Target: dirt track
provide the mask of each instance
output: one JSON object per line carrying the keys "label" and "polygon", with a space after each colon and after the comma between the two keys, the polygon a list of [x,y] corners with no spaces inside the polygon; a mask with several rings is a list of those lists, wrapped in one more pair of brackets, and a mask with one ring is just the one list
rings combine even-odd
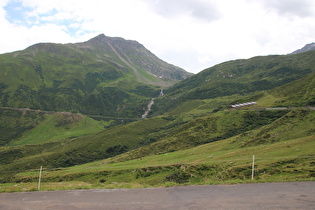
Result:
{"label": "dirt track", "polygon": [[0,193],[0,209],[10,210],[23,209],[63,209],[67,210],[78,209],[315,209],[315,182],[292,182],[290,183],[275,183],[253,184],[231,185],[195,186],[147,189],[110,189],[88,190],[82,190],[39,192],[9,193]]}

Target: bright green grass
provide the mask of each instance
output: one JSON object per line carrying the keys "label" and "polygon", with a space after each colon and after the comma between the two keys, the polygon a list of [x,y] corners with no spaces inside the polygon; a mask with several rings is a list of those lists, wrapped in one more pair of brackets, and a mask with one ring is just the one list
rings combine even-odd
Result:
{"label": "bright green grass", "polygon": [[[291,181],[314,180],[314,158],[315,134],[314,126],[315,112],[305,109],[294,109],[282,117],[267,125],[248,131],[228,139],[206,144],[189,149],[156,155],[152,155],[123,162],[119,162],[119,156],[104,160],[67,168],[53,169],[44,168],[43,185],[48,184],[51,190],[59,190],[58,185],[54,188],[52,183],[83,182],[91,188],[116,188],[155,187],[181,185],[242,183],[251,182],[251,167],[253,154],[255,157],[255,182]],[[148,129],[167,124],[166,118],[150,119],[115,128],[115,135],[121,132],[125,135],[119,142],[128,140],[128,136],[144,129]],[[25,183],[31,182],[35,184],[38,177],[38,170],[16,173],[12,180]],[[246,113],[246,111],[235,111],[231,112],[219,112],[214,115],[218,117],[228,116],[230,123],[236,123],[238,113]],[[83,186],[69,186],[69,189],[75,189]],[[29,158],[41,159],[41,153],[34,157]],[[205,122],[200,119],[194,123]],[[222,121],[223,125],[229,121]],[[120,156],[129,155],[125,153]]]}
{"label": "bright green grass", "polygon": [[[151,187],[166,187],[184,184],[186,185],[203,184],[229,184],[254,182],[299,181],[315,180],[314,176],[309,173],[315,169],[313,163],[315,159],[314,155],[315,136],[307,137],[278,142],[273,144],[255,146],[246,148],[240,147],[240,142],[235,142],[237,136],[226,140],[207,144],[186,150],[158,155],[150,156],[144,158],[118,163],[110,163],[111,159],[96,162],[54,171],[48,169],[44,171],[42,185],[47,187],[41,190],[55,190],[66,189],[60,188],[61,182],[65,185],[69,185],[70,181],[79,183],[68,187],[67,189],[74,189],[82,187],[93,188],[128,188]],[[179,172],[190,174],[190,178],[184,183],[180,183],[173,181],[167,181],[166,178]],[[14,177],[21,180],[29,178],[35,181],[38,177],[38,171],[31,171],[18,174]],[[255,157],[255,180],[251,181],[251,167],[253,154]],[[12,190],[12,183],[9,188],[1,186],[3,191],[7,191]],[[59,183],[48,181],[50,180],[60,181]]]}
{"label": "bright green grass", "polygon": [[68,138],[72,138],[99,132],[105,129],[103,128],[107,123],[103,121],[97,121],[91,118],[85,116],[81,116],[77,121],[71,122],[62,126],[58,126],[58,116],[60,119],[60,116],[54,115],[46,115],[46,119],[35,128],[27,132],[21,137],[10,144],[11,145],[35,144],[48,142],[51,141],[55,141]]}
{"label": "bright green grass", "polygon": [[111,159],[104,160],[73,167],[66,170],[74,171],[79,170],[88,170],[97,171],[101,169],[111,170],[124,169],[132,169],[146,167],[150,167],[179,164],[209,164],[225,162],[231,162],[241,164],[250,163],[253,155],[256,155],[256,159],[257,161],[265,164],[269,162],[273,162],[279,159],[284,159],[294,157],[294,158],[315,155],[313,148],[315,148],[315,135],[303,138],[295,139],[288,141],[271,144],[245,148],[239,148],[239,143],[234,142],[236,138],[231,138],[227,140],[210,143],[186,150],[158,155],[153,155],[151,156],[119,163],[110,163]]}
{"label": "bright green grass", "polygon": [[283,98],[276,97],[265,91],[264,90],[262,98],[260,98],[257,102],[256,108],[257,107],[273,107],[274,105],[277,101],[281,101],[282,99]]}
{"label": "bright green grass", "polygon": [[[304,109],[292,111],[283,117],[270,124],[251,131],[246,132],[228,139],[206,144],[189,149],[144,157],[122,162],[114,162],[120,159],[115,157],[82,165],[67,168],[53,169],[44,168],[43,179],[43,185],[50,186],[44,190],[57,190],[62,189],[58,183],[79,182],[81,184],[69,185],[67,189],[86,188],[127,188],[172,186],[186,184],[224,184],[252,182],[251,173],[252,158],[255,154],[255,182],[290,181],[314,180],[314,155],[315,137],[313,128],[315,112]],[[27,183],[31,182],[35,184],[38,177],[38,170],[16,173],[13,178],[17,182]],[[140,125],[145,126],[141,123],[133,123],[133,132]],[[165,124],[165,120],[159,119],[152,122]],[[34,159],[41,159],[42,154],[38,154]],[[13,188],[7,187],[2,191],[9,191]],[[150,120],[146,120],[146,126],[150,126]],[[123,131],[128,133],[128,129],[124,127]],[[223,116],[227,113],[216,113]],[[35,190],[31,187],[27,190]],[[237,114],[234,111],[231,115]]]}

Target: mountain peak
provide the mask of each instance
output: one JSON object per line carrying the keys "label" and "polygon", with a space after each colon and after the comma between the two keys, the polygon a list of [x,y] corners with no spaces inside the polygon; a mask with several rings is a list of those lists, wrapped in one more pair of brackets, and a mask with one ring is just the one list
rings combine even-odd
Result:
{"label": "mountain peak", "polygon": [[304,46],[304,47],[293,52],[290,54],[296,54],[305,52],[310,51],[311,51],[315,50],[315,42],[307,44]]}
{"label": "mountain peak", "polygon": [[93,38],[91,39],[102,39],[106,38],[105,34],[101,33],[103,34],[100,34]]}
{"label": "mountain peak", "polygon": [[111,37],[107,36],[102,33],[91,39],[83,43],[83,44],[87,44],[89,46],[91,45],[95,47],[95,46],[100,47],[104,47],[104,45],[111,45],[115,47],[116,46],[131,46],[139,48],[144,48],[144,46],[138,42],[133,40],[127,40],[123,38],[119,37]]}
{"label": "mountain peak", "polygon": [[85,42],[83,43],[96,43],[96,44],[100,42],[104,42],[108,37],[103,34],[101,34],[97,35],[97,36],[92,38]]}
{"label": "mountain peak", "polygon": [[137,41],[131,40],[127,40],[123,38],[119,37],[109,37],[103,34],[99,34],[99,35],[85,42],[78,44],[79,47],[95,49],[103,54],[107,54],[109,56],[113,56],[120,59],[123,63],[132,68],[134,68],[130,66],[136,66],[141,69],[160,79],[168,79],[176,81],[185,79],[191,76],[192,74],[187,72],[179,67],[169,64],[160,59],[143,46],[142,44]]}
{"label": "mountain peak", "polygon": [[95,41],[112,41],[110,42],[115,41],[121,41],[130,42],[134,42],[138,43],[137,41],[129,40],[125,40],[124,38],[118,37],[112,37],[106,36],[106,35],[102,33],[102,34],[97,35],[96,37],[92,38],[86,42]]}

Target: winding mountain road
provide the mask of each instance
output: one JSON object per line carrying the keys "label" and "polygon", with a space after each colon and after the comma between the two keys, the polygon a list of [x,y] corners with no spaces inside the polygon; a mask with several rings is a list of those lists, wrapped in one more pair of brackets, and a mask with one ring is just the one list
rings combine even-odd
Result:
{"label": "winding mountain road", "polygon": [[35,192],[13,193],[0,193],[0,209],[10,210],[35,209],[63,209],[67,210],[88,209],[126,209],[130,210],[135,209],[230,209],[314,209],[315,205],[315,182],[289,182],[285,183],[269,183],[230,185],[190,186],[163,188],[129,189],[108,189],[86,190],[54,191]]}

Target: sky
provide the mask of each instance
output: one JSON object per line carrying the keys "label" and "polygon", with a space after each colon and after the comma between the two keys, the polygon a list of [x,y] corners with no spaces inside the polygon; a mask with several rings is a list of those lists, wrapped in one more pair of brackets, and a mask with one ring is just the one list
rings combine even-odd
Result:
{"label": "sky", "polygon": [[183,68],[187,71],[197,73],[205,69],[225,61],[237,59],[245,59],[259,55],[286,54],[298,49],[309,43],[315,42],[315,0],[310,0],[0,0],[0,54],[24,49],[31,45],[42,42],[63,43],[73,43],[86,41],[102,33],[111,37],[121,37],[128,40],[135,40],[142,44],[155,55],[167,62]]}

